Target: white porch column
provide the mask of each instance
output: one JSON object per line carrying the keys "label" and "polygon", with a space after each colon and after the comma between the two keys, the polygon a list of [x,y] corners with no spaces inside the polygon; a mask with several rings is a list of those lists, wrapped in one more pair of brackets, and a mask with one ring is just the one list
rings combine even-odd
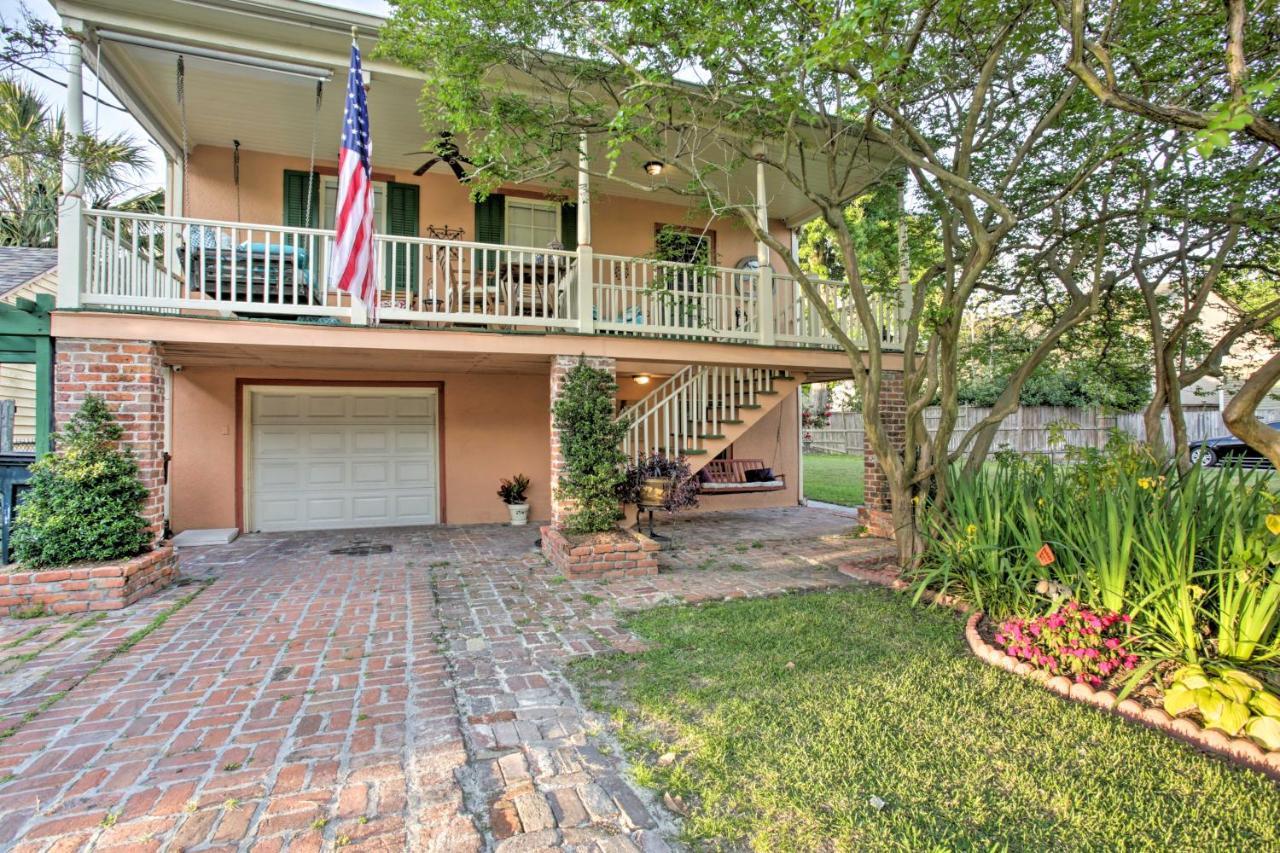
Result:
{"label": "white porch column", "polygon": [[578,148],[579,162],[578,172],[577,213],[578,260],[577,267],[577,311],[579,332],[592,335],[595,329],[594,304],[594,268],[591,227],[588,137],[583,131],[580,135]]}
{"label": "white porch column", "polygon": [[[775,345],[775,306],[773,272],[770,262],[770,251],[768,245],[762,240],[757,240],[757,258],[759,265],[759,282],[757,300],[757,311],[759,319],[759,338],[761,345]],[[769,227],[767,205],[766,168],[763,158],[763,148],[761,145],[756,165],[756,203],[757,223],[762,232],[767,233]]]}
{"label": "white porch column", "polygon": [[77,153],[79,141],[84,132],[83,113],[82,47],[83,38],[82,22],[72,19],[63,19],[68,35],[67,58],[68,77],[66,103],[64,111],[65,133],[70,146],[63,156],[62,193],[59,203],[59,224],[58,247],[59,276],[57,302],[59,308],[78,308],[85,274],[83,220],[83,169]]}

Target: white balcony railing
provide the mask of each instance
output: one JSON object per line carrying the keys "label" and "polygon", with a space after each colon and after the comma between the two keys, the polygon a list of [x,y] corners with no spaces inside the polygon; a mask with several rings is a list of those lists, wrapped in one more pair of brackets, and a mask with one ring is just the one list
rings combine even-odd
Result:
{"label": "white balcony railing", "polygon": [[[761,275],[754,271],[664,262],[651,259],[566,251],[379,234],[375,238],[375,274],[382,290],[377,322],[382,324],[532,329],[825,348],[836,346],[793,278],[773,273],[771,293],[761,293]],[[332,323],[368,324],[365,307],[325,285],[334,236],[332,231],[96,210],[83,211],[83,271],[77,304],[87,308],[229,316],[272,316]],[[858,329],[841,282],[822,282],[833,311],[850,321],[845,328]],[[899,340],[896,305],[889,301],[876,305],[884,327],[883,342],[891,346]]]}

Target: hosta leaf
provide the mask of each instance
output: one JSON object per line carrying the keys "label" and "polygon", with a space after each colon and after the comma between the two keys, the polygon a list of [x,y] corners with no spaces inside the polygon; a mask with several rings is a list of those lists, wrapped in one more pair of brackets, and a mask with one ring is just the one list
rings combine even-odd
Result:
{"label": "hosta leaf", "polygon": [[1236,736],[1250,719],[1251,715],[1247,706],[1241,703],[1228,700],[1224,702],[1223,708],[1214,725],[1229,735]]}
{"label": "hosta leaf", "polygon": [[1257,692],[1251,699],[1249,704],[1254,710],[1263,715],[1273,717],[1280,718],[1280,699],[1273,694],[1262,692]]}
{"label": "hosta leaf", "polygon": [[1246,672],[1236,669],[1228,669],[1220,673],[1222,679],[1240,684],[1252,690],[1260,691],[1264,690],[1264,686],[1260,680]]}
{"label": "hosta leaf", "polygon": [[1196,708],[1196,698],[1194,692],[1179,684],[1176,684],[1165,692],[1163,703],[1164,710],[1173,717],[1182,713]]}
{"label": "hosta leaf", "polygon": [[1250,719],[1245,725],[1245,733],[1266,750],[1280,750],[1280,719],[1268,716],[1260,716]]}
{"label": "hosta leaf", "polygon": [[1179,670],[1174,676],[1173,683],[1179,683],[1193,690],[1208,687],[1209,681],[1202,669],[1198,666],[1192,665]]}
{"label": "hosta leaf", "polygon": [[1200,665],[1192,664],[1181,667],[1173,674],[1172,679],[1175,682],[1183,681],[1190,676],[1195,675],[1204,675],[1204,670]]}
{"label": "hosta leaf", "polygon": [[1197,708],[1206,721],[1212,724],[1217,721],[1228,701],[1222,694],[1210,687],[1206,686],[1194,690],[1194,696]]}
{"label": "hosta leaf", "polygon": [[1250,687],[1224,679],[1210,679],[1210,686],[1232,701],[1243,704],[1248,702],[1254,691]]}

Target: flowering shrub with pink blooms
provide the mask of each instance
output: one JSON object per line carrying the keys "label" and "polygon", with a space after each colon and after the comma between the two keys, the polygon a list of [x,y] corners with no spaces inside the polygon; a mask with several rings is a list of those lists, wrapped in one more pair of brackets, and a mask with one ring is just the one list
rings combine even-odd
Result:
{"label": "flowering shrub with pink blooms", "polygon": [[1111,611],[1090,609],[1071,600],[1050,614],[1029,619],[1013,618],[1002,623],[994,637],[1009,655],[1056,675],[1065,675],[1076,682],[1098,687],[1107,679],[1135,668],[1139,659],[1127,645],[1131,616]]}

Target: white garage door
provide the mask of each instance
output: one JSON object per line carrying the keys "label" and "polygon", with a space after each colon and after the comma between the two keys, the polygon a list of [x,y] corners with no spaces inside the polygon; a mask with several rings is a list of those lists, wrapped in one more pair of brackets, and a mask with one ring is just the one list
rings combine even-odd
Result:
{"label": "white garage door", "polygon": [[429,524],[438,523],[438,476],[437,397],[434,389],[305,389],[253,389],[250,401],[251,420],[250,477],[251,528],[266,531],[279,531]]}

